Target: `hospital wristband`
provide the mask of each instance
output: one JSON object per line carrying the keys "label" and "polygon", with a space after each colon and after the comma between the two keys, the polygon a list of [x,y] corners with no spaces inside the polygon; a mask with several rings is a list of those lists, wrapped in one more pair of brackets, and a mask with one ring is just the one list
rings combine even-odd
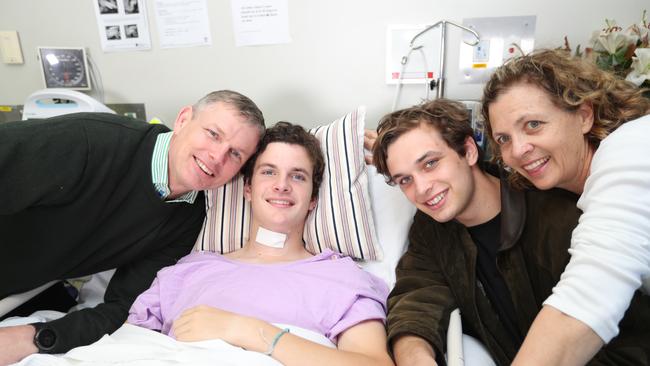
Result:
{"label": "hospital wristband", "polygon": [[275,335],[270,345],[269,344],[269,348],[264,354],[271,357],[277,344],[281,337],[285,334],[290,332],[290,328],[284,328],[279,332]]}

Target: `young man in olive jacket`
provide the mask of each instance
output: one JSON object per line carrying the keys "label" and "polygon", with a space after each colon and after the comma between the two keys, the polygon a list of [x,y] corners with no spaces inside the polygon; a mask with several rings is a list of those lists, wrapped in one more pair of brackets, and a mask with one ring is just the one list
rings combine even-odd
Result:
{"label": "young man in olive jacket", "polygon": [[[517,191],[510,188],[505,180],[501,180],[497,170],[483,165],[480,149],[476,145],[466,111],[462,104],[442,99],[392,113],[384,117],[378,127],[376,141],[373,134],[368,134],[366,144],[373,147],[373,162],[390,183],[396,184],[418,209],[409,234],[409,248],[398,264],[396,285],[389,297],[389,311],[387,323],[389,346],[398,365],[443,365],[449,314],[456,308],[460,309],[464,332],[480,340],[498,365],[510,365],[532,322],[555,285],[569,260],[570,237],[580,214],[575,204],[577,197],[566,191]],[[631,306],[622,322],[620,335],[603,348],[590,363],[596,365],[637,365],[650,363],[650,300],[637,292]]]}

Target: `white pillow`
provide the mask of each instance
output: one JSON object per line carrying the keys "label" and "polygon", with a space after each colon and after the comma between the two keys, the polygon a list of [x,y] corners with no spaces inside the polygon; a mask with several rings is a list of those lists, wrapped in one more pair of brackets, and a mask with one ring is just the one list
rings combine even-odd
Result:
{"label": "white pillow", "polygon": [[408,233],[417,209],[408,200],[398,187],[388,185],[383,176],[377,172],[375,166],[368,166],[369,189],[372,202],[372,208],[375,225],[377,229],[377,236],[384,255],[382,261],[369,262],[362,264],[364,269],[384,279],[392,290],[396,280],[395,269],[398,262],[408,246]]}
{"label": "white pillow", "polygon": [[[319,194],[318,206],[311,211],[307,219],[303,236],[308,250],[313,253],[322,252],[326,247],[357,259],[370,260],[381,260],[382,251],[377,239],[368,188],[367,166],[364,161],[363,144],[365,107],[360,107],[327,125],[316,128],[311,131],[319,140],[324,153],[326,166]],[[218,189],[206,191],[206,218],[194,248],[199,251],[209,251],[225,253],[241,248],[248,240],[250,221],[250,206],[243,196],[243,177],[236,177],[233,181]]]}

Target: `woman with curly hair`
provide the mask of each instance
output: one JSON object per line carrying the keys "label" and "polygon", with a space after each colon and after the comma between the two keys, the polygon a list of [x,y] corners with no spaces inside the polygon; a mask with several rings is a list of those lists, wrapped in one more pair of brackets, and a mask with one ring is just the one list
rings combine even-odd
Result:
{"label": "woman with curly hair", "polygon": [[541,50],[512,60],[496,70],[484,90],[482,111],[486,121],[494,158],[503,163],[510,172],[513,185],[523,188],[532,186],[543,190],[558,187],[581,195],[577,205],[583,213],[571,239],[571,259],[553,293],[545,302],[527,335],[514,364],[583,364],[589,361],[598,350],[618,334],[618,325],[637,290],[644,292],[634,297],[648,303],[650,286],[650,142],[650,100],[643,97],[643,91],[586,61],[574,58],[564,51]]}

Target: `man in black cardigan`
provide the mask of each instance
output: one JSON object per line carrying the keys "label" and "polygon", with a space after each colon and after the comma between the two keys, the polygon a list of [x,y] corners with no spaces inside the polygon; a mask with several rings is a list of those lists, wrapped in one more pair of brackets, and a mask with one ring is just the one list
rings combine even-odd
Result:
{"label": "man in black cardigan", "polygon": [[152,125],[111,114],[89,113],[72,114],[48,119],[0,123],[0,191],[4,195],[0,208],[0,298],[32,289],[51,281],[82,276],[113,268],[118,268],[108,286],[103,303],[94,308],[77,311],[50,322],[0,328],[0,365],[18,361],[34,352],[61,353],[75,347],[91,343],[120,326],[126,319],[130,305],[137,295],[148,288],[159,269],[172,264],[192,249],[206,213],[202,190],[215,188],[229,182],[255,150],[264,130],[263,114],[250,99],[238,93],[226,90],[210,93],[193,105],[182,108],[171,131],[163,125]]}

